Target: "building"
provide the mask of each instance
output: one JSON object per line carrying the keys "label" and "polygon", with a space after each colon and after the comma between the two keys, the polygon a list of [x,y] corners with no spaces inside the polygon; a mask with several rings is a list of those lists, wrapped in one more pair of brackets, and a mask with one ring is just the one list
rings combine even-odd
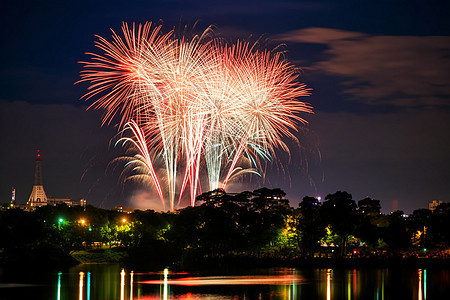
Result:
{"label": "building", "polygon": [[48,197],[47,200],[47,205],[55,206],[59,205],[64,204],[70,207],[75,206],[79,206],[86,207],[86,199],[83,198],[75,200],[70,198],[54,198]]}
{"label": "building", "polygon": [[113,209],[116,211],[121,213],[125,213],[129,214],[133,213],[136,209],[137,208],[131,207],[121,206],[117,206]]}
{"label": "building", "polygon": [[[69,198],[57,198],[47,197],[43,185],[42,171],[41,162],[41,157],[40,152],[38,149],[36,160],[35,172],[33,189],[24,209],[28,211],[32,211],[39,207],[43,206],[50,205],[54,206],[64,204],[70,207],[73,206],[79,206],[86,207],[86,199],[81,198],[76,200]],[[13,194],[11,203],[15,202],[15,191],[13,188]],[[20,208],[19,206],[15,205],[16,207]]]}
{"label": "building", "polygon": [[432,200],[434,201],[430,202],[428,206],[429,206],[429,210],[433,212],[437,207],[439,205],[443,203],[444,202],[440,201]]}
{"label": "building", "polygon": [[16,204],[15,199],[16,198],[15,195],[16,192],[14,187],[12,187],[12,194],[10,203],[8,208],[11,209],[15,208]]}
{"label": "building", "polygon": [[43,185],[42,173],[41,164],[41,157],[39,149],[37,155],[35,162],[35,168],[34,183],[32,191],[30,196],[26,204],[27,210],[33,210],[39,207],[47,205],[47,197]]}

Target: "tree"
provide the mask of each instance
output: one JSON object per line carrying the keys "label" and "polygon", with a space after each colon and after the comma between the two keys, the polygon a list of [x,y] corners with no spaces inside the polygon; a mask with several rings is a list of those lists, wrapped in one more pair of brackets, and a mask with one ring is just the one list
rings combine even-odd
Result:
{"label": "tree", "polygon": [[450,246],[450,203],[443,203],[438,205],[433,212],[431,220],[432,234],[432,238],[435,245],[439,245],[440,248],[446,248]]}
{"label": "tree", "polygon": [[412,211],[414,212],[409,216],[408,221],[408,226],[413,236],[413,242],[414,246],[421,248],[429,248],[432,246],[431,235],[431,219],[433,215],[431,211],[427,209],[420,209]]}
{"label": "tree", "polygon": [[379,234],[379,230],[377,224],[380,214],[381,207],[379,199],[377,200],[367,197],[363,199],[358,201],[358,212],[360,215],[360,223],[357,229],[357,234],[366,244],[370,250],[376,249],[380,245]]}
{"label": "tree", "polygon": [[358,201],[358,211],[363,214],[379,214],[381,209],[380,201],[378,200],[373,199],[369,197],[367,197],[363,199]]}
{"label": "tree", "polygon": [[387,217],[389,224],[387,227],[383,228],[382,235],[383,239],[387,244],[392,253],[399,255],[401,251],[407,249],[410,244],[410,236],[407,230],[407,226],[405,218],[403,216],[404,212],[399,210],[392,213]]}
{"label": "tree", "polygon": [[285,199],[285,192],[280,189],[274,189],[262,188],[253,191],[249,209],[250,217],[246,222],[248,225],[250,235],[248,237],[252,248],[256,250],[260,249],[268,245],[272,245],[285,227],[288,217],[291,213],[292,209],[289,205],[289,200]]}
{"label": "tree", "polygon": [[238,251],[252,251],[259,252],[263,249],[271,248],[290,246],[292,238],[291,221],[290,215],[292,210],[288,200],[284,198],[285,194],[282,190],[262,188],[251,192],[244,192],[236,194],[229,194],[220,189],[204,193],[198,196],[196,200],[199,205],[195,207],[182,209],[176,219],[170,235],[174,237],[180,247],[189,251],[196,251],[200,254],[216,256]]}
{"label": "tree", "polygon": [[352,197],[352,195],[346,192],[337,191],[336,193],[327,195],[325,199],[326,200],[322,205],[320,210],[321,216],[326,223],[331,226],[333,232],[340,236],[341,242],[339,246],[341,247],[340,256],[344,256],[346,253],[347,240],[349,236],[354,234],[355,232],[358,221],[358,216],[356,212],[356,204]]}
{"label": "tree", "polygon": [[252,205],[252,209],[255,211],[262,211],[271,209],[276,208],[289,208],[289,201],[283,197],[287,194],[279,188],[273,189],[263,188],[259,189],[255,190],[252,193],[253,198],[251,199]]}
{"label": "tree", "polygon": [[112,246],[112,242],[117,239],[116,238],[117,233],[115,225],[109,222],[105,224],[100,228],[100,232],[102,237],[102,242],[105,243],[109,244],[110,249]]}
{"label": "tree", "polygon": [[298,224],[298,228],[301,237],[299,243],[300,249],[302,253],[306,256],[311,256],[318,247],[318,243],[325,233],[325,226],[320,218],[320,204],[317,198],[307,196],[302,199],[302,202],[299,203],[299,212],[300,212]]}

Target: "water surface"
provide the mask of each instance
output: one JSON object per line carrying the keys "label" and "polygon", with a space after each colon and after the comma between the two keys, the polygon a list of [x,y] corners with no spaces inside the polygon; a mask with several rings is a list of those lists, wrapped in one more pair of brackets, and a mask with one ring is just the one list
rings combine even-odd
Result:
{"label": "water surface", "polygon": [[0,299],[13,299],[100,300],[113,299],[117,300],[172,299],[303,299],[311,300],[318,299],[328,300],[336,299],[373,299],[377,300],[398,299],[416,299],[421,300],[450,299],[450,269],[410,269],[406,268],[382,269],[305,269],[282,268],[249,270],[235,272],[225,272],[218,270],[198,273],[176,272],[165,270],[150,272],[122,268],[118,265],[102,264],[86,264],[63,270],[36,269],[0,269]]}

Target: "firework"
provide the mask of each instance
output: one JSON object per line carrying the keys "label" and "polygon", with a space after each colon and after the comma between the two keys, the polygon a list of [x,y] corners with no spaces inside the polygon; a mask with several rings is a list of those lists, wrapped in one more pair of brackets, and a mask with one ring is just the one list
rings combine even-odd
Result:
{"label": "firework", "polygon": [[[310,106],[298,100],[299,96],[308,96],[309,90],[299,82],[297,69],[285,59],[282,53],[256,49],[246,42],[240,42],[230,45],[212,36],[209,28],[201,35],[190,38],[185,36],[175,37],[173,31],[163,34],[160,26],[152,27],[152,23],[129,27],[125,22],[122,27],[123,38],[113,31],[111,42],[99,37],[96,46],[103,51],[102,55],[90,53],[91,61],[83,62],[85,68],[81,73],[81,82],[90,82],[90,88],[84,99],[97,98],[89,108],[106,110],[102,123],[110,124],[117,116],[120,128],[125,128],[133,135],[119,140],[133,146],[139,153],[128,159],[125,171],[139,171],[139,178],[149,178],[153,183],[163,203],[166,193],[170,211],[175,208],[177,194],[179,204],[185,190],[189,189],[190,205],[195,205],[195,198],[200,190],[200,175],[207,174],[209,190],[224,188],[233,176],[247,172],[256,172],[260,167],[260,162],[274,156],[277,148],[289,152],[283,138],[296,139],[294,134],[297,123],[306,122],[297,115],[302,112],[313,112]],[[154,163],[165,165],[165,174],[156,174]],[[160,182],[160,176],[166,176],[164,192]],[[241,168],[245,160],[251,166],[246,169]],[[177,180],[179,173],[183,174],[181,181]]]}
{"label": "firework", "polygon": [[147,145],[147,141],[142,131],[138,125],[135,121],[131,121],[125,124],[125,130],[129,130],[133,133],[131,138],[127,137],[123,137],[118,140],[117,143],[122,142],[123,145],[129,143],[133,145],[139,152],[133,156],[128,157],[124,158],[127,162],[125,165],[125,170],[124,170],[126,174],[133,173],[137,173],[128,177],[129,179],[134,178],[142,178],[146,181],[148,175],[150,176],[156,188],[158,194],[161,200],[163,207],[165,207],[164,199],[163,194],[159,180],[154,169],[151,156]]}

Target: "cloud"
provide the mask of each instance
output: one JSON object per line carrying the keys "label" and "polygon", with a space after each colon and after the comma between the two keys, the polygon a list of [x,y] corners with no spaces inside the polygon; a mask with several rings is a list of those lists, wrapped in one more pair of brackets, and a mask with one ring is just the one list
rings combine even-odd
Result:
{"label": "cloud", "polygon": [[327,59],[316,62],[311,66],[313,70],[336,76],[342,77],[343,92],[349,95],[351,99],[375,105],[380,104],[387,104],[402,107],[448,107],[450,103],[450,36],[378,36],[355,32],[334,29],[320,28],[308,28],[288,32],[279,36],[281,40],[302,43],[311,43],[327,45],[323,53]]}
{"label": "cloud", "polygon": [[320,145],[324,159],[339,160],[344,164],[355,162],[387,163],[392,164],[405,163],[413,165],[417,161],[426,159],[429,163],[450,163],[448,152],[448,140],[446,136],[450,128],[449,120],[450,115],[449,111],[429,110],[405,110],[405,111],[380,114],[357,114],[345,112],[335,113],[318,112],[311,120],[311,128],[317,131],[320,138]]}
{"label": "cloud", "polygon": [[361,33],[342,30],[337,29],[319,28],[306,28],[292,31],[282,34],[277,37],[280,40],[294,42],[310,43],[325,44],[341,40],[347,40],[359,38],[367,36],[367,35]]}
{"label": "cloud", "polygon": [[323,194],[332,193],[337,190],[346,190],[352,193],[356,200],[369,195],[381,200],[383,208],[389,209],[391,201],[396,199],[400,201],[401,208],[410,212],[414,209],[425,207],[426,203],[434,199],[447,201],[450,190],[447,173],[450,166],[450,158],[448,154],[448,140],[447,136],[450,129],[450,112],[446,110],[406,110],[382,114],[358,114],[345,112],[335,113],[319,112],[311,118],[310,127],[316,131],[320,139],[320,144],[325,181],[319,184],[319,191]]}

